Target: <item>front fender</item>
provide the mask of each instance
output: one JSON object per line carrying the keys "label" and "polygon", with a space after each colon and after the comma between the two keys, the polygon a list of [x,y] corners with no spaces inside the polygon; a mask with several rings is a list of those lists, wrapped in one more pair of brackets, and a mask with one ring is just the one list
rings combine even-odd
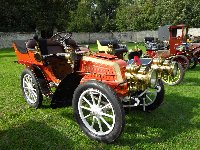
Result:
{"label": "front fender", "polygon": [[75,73],[70,73],[72,74],[69,74],[61,81],[53,95],[51,105],[53,107],[61,107],[65,106],[70,105],[72,104],[72,100],[75,89],[77,88],[80,83],[80,81],[82,77],[82,76],[79,75]]}

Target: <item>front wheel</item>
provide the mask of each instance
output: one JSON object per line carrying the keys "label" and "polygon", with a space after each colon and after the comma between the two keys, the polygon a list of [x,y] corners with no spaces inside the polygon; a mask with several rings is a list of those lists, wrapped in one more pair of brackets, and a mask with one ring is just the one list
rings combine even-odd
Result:
{"label": "front wheel", "polygon": [[179,63],[177,63],[178,67],[177,66],[177,71],[176,75],[170,74],[165,74],[165,72],[162,76],[162,79],[161,80],[166,84],[172,86],[177,85],[181,83],[184,77],[185,72],[184,71],[182,67]]}
{"label": "front wheel", "polygon": [[42,102],[43,99],[42,94],[37,83],[36,78],[34,74],[30,69],[26,68],[22,73],[21,78],[21,86],[23,94],[28,104],[32,107],[37,108],[41,106]]}
{"label": "front wheel", "polygon": [[73,108],[76,120],[81,128],[90,138],[101,141],[106,143],[110,143],[117,139],[119,137],[123,130],[125,123],[125,117],[124,110],[120,101],[116,94],[110,87],[103,83],[96,81],[90,81],[78,86],[78,87],[75,91],[73,97]]}
{"label": "front wheel", "polygon": [[144,103],[140,104],[141,106],[139,107],[144,109],[145,107],[145,111],[152,111],[159,107],[163,102],[164,100],[164,86],[161,80],[159,78],[157,86],[156,85],[155,89],[148,89],[142,98],[143,98],[141,102],[142,102]]}

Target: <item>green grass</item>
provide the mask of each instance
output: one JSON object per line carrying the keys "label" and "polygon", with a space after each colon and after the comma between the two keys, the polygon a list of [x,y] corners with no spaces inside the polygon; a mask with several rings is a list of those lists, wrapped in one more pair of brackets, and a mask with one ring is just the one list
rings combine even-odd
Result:
{"label": "green grass", "polygon": [[171,87],[165,85],[165,102],[157,109],[150,113],[134,110],[126,115],[126,125],[123,133],[115,143],[111,144],[105,144],[91,140],[84,134],[82,132],[74,119],[73,114],[72,107],[53,109],[49,108],[50,101],[45,100],[45,106],[39,109],[30,108],[26,103],[22,95],[20,87],[20,76],[24,66],[13,62],[17,60],[12,49],[8,48],[9,49],[0,49],[0,149],[3,150],[17,149],[22,150],[33,149],[37,150],[42,149],[50,149],[54,150],[69,149],[145,149],[170,149],[177,150],[181,149],[186,150],[195,150],[200,149],[200,78],[199,74],[200,66],[198,66],[194,69],[186,72],[184,80],[180,85]]}

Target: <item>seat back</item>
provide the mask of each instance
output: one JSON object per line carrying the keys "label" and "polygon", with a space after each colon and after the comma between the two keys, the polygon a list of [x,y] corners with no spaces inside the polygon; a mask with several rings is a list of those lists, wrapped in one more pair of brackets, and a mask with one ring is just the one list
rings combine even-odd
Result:
{"label": "seat back", "polygon": [[47,39],[39,39],[39,45],[41,52],[42,55],[55,54],[59,53],[63,53],[65,52],[64,49],[58,42]]}

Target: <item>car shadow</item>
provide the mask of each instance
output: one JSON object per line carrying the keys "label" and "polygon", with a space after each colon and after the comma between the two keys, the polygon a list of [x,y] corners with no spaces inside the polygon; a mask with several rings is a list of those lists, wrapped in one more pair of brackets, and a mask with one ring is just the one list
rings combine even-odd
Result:
{"label": "car shadow", "polygon": [[196,77],[188,77],[186,78],[185,78],[181,84],[185,86],[200,86],[200,78]]}
{"label": "car shadow", "polygon": [[159,106],[161,107],[149,113],[147,112],[142,112],[138,110],[134,110],[128,114],[126,116],[126,124],[125,129],[123,134],[119,140],[117,140],[115,144],[121,146],[128,146],[134,148],[134,146],[139,144],[146,143],[163,143],[172,138],[192,129],[197,128],[195,129],[200,129],[200,124],[195,122],[196,123],[191,123],[191,119],[196,115],[194,110],[199,108],[200,102],[198,98],[196,99],[188,97],[181,97],[183,96],[172,94],[174,95],[169,95],[165,98],[166,100],[163,105]]}
{"label": "car shadow", "polygon": [[[168,140],[185,132],[195,128],[200,129],[200,124],[196,123],[191,123],[191,119],[197,114],[193,110],[199,108],[200,100],[188,97],[184,97],[180,95],[171,94],[166,96],[163,104],[157,109],[151,112],[144,112],[138,109],[134,109],[126,114],[126,123],[125,128],[121,136],[112,144],[108,147],[123,146],[127,146],[130,148],[134,148],[135,145],[139,145],[143,143],[164,143]],[[60,115],[65,118],[69,119],[74,120],[74,124],[76,124],[72,111],[70,114],[67,112],[62,112]],[[106,145],[102,144],[101,146],[102,148]],[[87,136],[84,137],[87,138]],[[81,133],[81,128],[80,131]]]}

